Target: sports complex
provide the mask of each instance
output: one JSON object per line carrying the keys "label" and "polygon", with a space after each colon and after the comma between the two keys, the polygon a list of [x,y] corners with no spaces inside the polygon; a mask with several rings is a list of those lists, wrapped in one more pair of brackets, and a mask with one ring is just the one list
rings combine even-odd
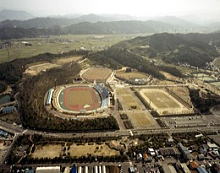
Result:
{"label": "sports complex", "polygon": [[107,88],[106,88],[104,84],[77,85],[71,84],[73,85],[67,85],[57,86],[54,90],[54,88],[50,89],[47,93],[46,101],[46,105],[53,107],[55,110],[61,113],[74,114],[79,114],[77,115],[84,114],[98,113],[108,108],[110,104],[109,92]]}

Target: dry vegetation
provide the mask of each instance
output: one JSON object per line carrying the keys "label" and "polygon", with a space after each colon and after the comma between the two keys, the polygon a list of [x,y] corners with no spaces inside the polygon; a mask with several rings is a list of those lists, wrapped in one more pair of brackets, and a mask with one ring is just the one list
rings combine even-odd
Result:
{"label": "dry vegetation", "polygon": [[85,145],[78,145],[74,144],[70,146],[70,150],[69,150],[71,158],[72,157],[79,157],[91,155],[96,156],[114,156],[119,155],[119,152],[113,149],[109,148],[109,146],[105,144],[98,145],[98,144],[89,145],[87,142]]}
{"label": "dry vegetation", "polygon": [[85,71],[82,75],[82,77],[86,80],[91,82],[95,81],[95,80],[100,82],[104,82],[109,78],[112,73],[112,70],[107,68],[89,68],[89,69]]}
{"label": "dry vegetation", "polygon": [[139,129],[146,128],[152,128],[159,127],[155,120],[153,119],[152,115],[148,112],[144,111],[146,112],[129,113],[128,115],[130,120],[131,120],[134,127]]}
{"label": "dry vegetation", "polygon": [[143,73],[137,72],[133,71],[135,72],[127,72],[121,71],[117,71],[116,73],[116,77],[121,78],[119,79],[129,80],[137,78],[140,79],[144,79],[142,78],[146,79],[149,77],[147,75]]}
{"label": "dry vegetation", "polygon": [[48,144],[46,145],[37,145],[35,150],[31,155],[32,158],[37,159],[48,158],[52,159],[58,157],[60,157],[62,149],[62,145],[60,144]]}

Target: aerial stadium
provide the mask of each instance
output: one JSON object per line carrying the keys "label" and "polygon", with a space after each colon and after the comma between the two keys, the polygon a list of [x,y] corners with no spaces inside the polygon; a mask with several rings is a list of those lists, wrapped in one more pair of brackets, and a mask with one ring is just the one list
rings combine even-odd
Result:
{"label": "aerial stadium", "polygon": [[109,91],[107,87],[103,84],[99,84],[93,83],[95,84],[85,85],[73,85],[75,84],[58,86],[49,90],[46,95],[45,104],[48,107],[54,108],[57,111],[61,113],[82,115],[94,113],[98,113],[106,109],[110,106],[110,102]]}

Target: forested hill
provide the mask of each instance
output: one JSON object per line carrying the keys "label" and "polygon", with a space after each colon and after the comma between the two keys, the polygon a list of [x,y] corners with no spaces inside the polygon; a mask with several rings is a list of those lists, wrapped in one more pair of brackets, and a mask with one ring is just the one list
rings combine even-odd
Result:
{"label": "forested hill", "polygon": [[[0,39],[9,39],[27,37],[35,37],[48,35],[73,34],[133,34],[146,33],[146,34],[166,32],[185,32],[186,28],[169,24],[163,22],[157,21],[123,21],[101,22],[96,22],[94,23],[90,22],[86,22],[71,24],[73,21],[70,19],[63,19],[41,18],[36,18],[31,20],[20,22],[22,21],[5,21],[0,23]],[[31,32],[32,28],[36,33]]]}
{"label": "forested hill", "polygon": [[126,41],[121,42],[115,45],[111,48],[112,50],[117,49],[125,49],[137,55],[149,58],[160,59],[166,62],[175,64],[180,63],[184,64],[186,63],[193,66],[204,67],[206,63],[211,61],[218,56],[218,52],[216,50],[215,45],[219,44],[220,38],[220,33],[204,34],[176,34],[163,33],[159,34],[155,34],[150,36],[144,37],[138,37],[134,39]]}

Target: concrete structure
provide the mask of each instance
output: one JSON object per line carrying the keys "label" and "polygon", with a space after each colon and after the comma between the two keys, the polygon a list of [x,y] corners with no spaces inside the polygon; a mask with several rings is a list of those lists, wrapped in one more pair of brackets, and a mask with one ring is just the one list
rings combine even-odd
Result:
{"label": "concrete structure", "polygon": [[54,91],[54,89],[50,89],[47,94],[46,105],[51,105],[53,93]]}
{"label": "concrete structure", "polygon": [[57,166],[53,167],[37,167],[36,169],[36,173],[60,173],[60,166]]}
{"label": "concrete structure", "polygon": [[191,172],[185,163],[183,163],[182,162],[181,167],[184,173],[191,173]]}
{"label": "concrete structure", "polygon": [[191,160],[192,158],[192,156],[190,152],[186,147],[181,144],[183,143],[178,143],[178,146],[180,151],[183,156],[184,159],[187,160]]}

